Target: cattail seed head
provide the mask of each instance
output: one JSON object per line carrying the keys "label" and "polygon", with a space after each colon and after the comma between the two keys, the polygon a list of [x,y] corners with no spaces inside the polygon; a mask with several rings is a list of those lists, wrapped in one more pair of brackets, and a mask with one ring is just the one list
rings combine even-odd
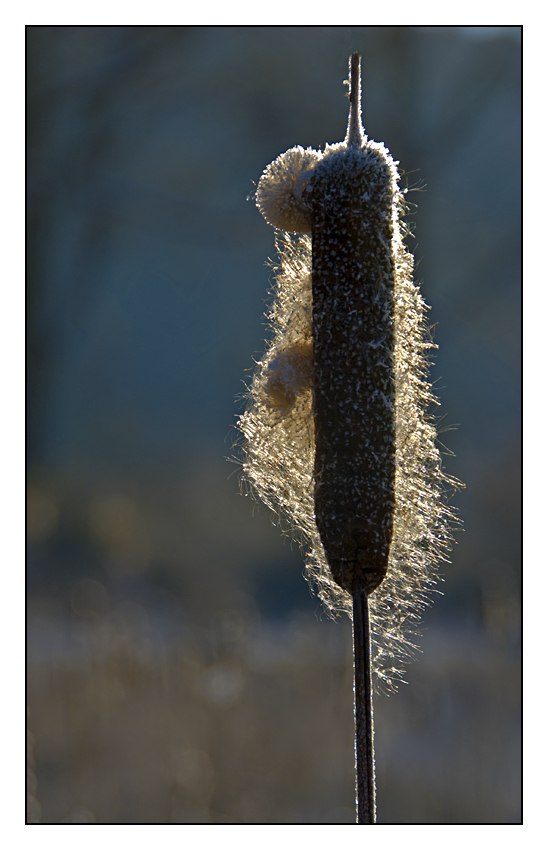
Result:
{"label": "cattail seed head", "polygon": [[397,171],[388,151],[374,142],[329,146],[311,181],[314,369],[315,469],[315,516],[333,579],[349,593],[359,589],[372,593],[387,573],[395,506],[395,420],[394,295],[396,271],[394,248],[399,235],[393,215],[394,198],[398,196]]}
{"label": "cattail seed head", "polygon": [[394,689],[404,673],[402,665],[414,648],[409,638],[436,580],[438,563],[447,559],[455,517],[445,498],[446,491],[463,485],[443,472],[430,405],[436,403],[428,379],[428,352],[434,348],[425,321],[426,307],[413,277],[413,259],[404,245],[403,202],[397,166],[384,145],[367,139],[360,120],[359,58],[352,57],[350,73],[350,113],[346,140],[319,152],[296,146],[266,167],[256,193],[257,205],[267,221],[284,232],[275,235],[279,261],[269,320],[272,338],[248,388],[246,410],[237,423],[243,438],[243,476],[306,551],[306,575],[332,616],[345,611],[352,617],[352,592],[361,589],[369,594],[372,663],[377,689]]}

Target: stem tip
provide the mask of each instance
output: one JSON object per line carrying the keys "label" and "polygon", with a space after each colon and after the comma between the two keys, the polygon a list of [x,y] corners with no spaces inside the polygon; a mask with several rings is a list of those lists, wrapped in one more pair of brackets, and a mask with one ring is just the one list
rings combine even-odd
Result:
{"label": "stem tip", "polygon": [[350,101],[347,133],[345,141],[347,145],[361,147],[367,138],[362,125],[361,114],[361,77],[360,56],[356,51],[350,58],[349,81],[349,99]]}

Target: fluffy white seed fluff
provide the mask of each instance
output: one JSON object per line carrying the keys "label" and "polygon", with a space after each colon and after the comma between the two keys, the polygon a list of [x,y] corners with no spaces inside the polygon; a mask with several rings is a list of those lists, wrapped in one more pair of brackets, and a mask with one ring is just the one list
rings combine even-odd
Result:
{"label": "fluffy white seed fluff", "polygon": [[321,153],[310,148],[304,149],[299,145],[283,153],[267,167],[260,178],[255,197],[258,208],[268,223],[277,228],[290,232],[308,233],[311,229],[311,221],[306,202],[306,189],[315,164],[321,159]]}
{"label": "fluffy white seed fluff", "polygon": [[[279,229],[275,237],[279,260],[272,304],[267,316],[272,338],[247,391],[247,408],[237,423],[243,438],[243,480],[276,513],[282,526],[302,545],[306,561],[306,575],[332,617],[344,612],[352,617],[352,597],[333,581],[314,517],[314,465],[315,447],[313,407],[311,240],[308,235],[295,235],[312,229],[305,190],[317,164],[336,146],[328,146],[324,154],[297,146],[279,157],[263,172],[256,195],[257,205],[268,222]],[[410,636],[416,634],[420,611],[427,605],[437,577],[437,564],[446,560],[452,541],[451,529],[456,519],[445,498],[448,488],[456,489],[461,484],[444,473],[437,444],[434,420],[427,410],[435,400],[428,379],[428,351],[434,348],[425,320],[426,307],[413,277],[413,259],[403,244],[400,216],[404,199],[397,186],[397,164],[389,157],[395,180],[391,250],[395,268],[394,280],[396,455],[395,508],[394,525],[387,576],[370,597],[372,665],[377,690],[394,690],[403,677],[403,665],[415,648]],[[357,142],[373,149],[381,146],[365,137]]]}

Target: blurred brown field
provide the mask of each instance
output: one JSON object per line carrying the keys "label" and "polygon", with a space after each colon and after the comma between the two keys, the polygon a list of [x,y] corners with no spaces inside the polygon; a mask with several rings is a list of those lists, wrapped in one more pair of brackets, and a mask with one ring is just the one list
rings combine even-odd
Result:
{"label": "blurred brown field", "polygon": [[[315,610],[272,620],[262,618],[254,597],[241,590],[228,590],[222,601],[213,593],[214,615],[196,622],[207,595],[199,581],[192,592],[202,601],[189,609],[165,589],[155,595],[146,584],[139,601],[134,575],[129,585],[88,578],[74,580],[65,596],[37,595],[29,600],[28,635],[29,821],[49,823],[354,823],[354,784],[351,625],[346,616],[333,623]],[[520,614],[503,603],[486,599],[487,633],[464,629],[452,634],[438,628],[427,629],[421,642],[422,652],[409,670],[408,682],[395,695],[375,697],[379,823],[484,823],[517,820],[520,779],[518,740],[507,740],[507,730],[519,721],[519,658],[506,652]],[[139,509],[130,496],[82,499],[80,521],[102,536],[106,530],[97,524],[98,504],[125,505],[115,522],[112,510],[105,559],[115,564],[129,510],[149,515],[149,525],[140,532],[154,541],[153,508]],[[35,489],[28,522],[35,534],[44,535],[45,519],[62,523],[63,509],[46,510]],[[177,518],[162,516],[163,543],[182,536]],[[264,534],[267,521],[264,510],[251,523]],[[243,522],[248,502],[236,499]]]}
{"label": "blurred brown field", "polygon": [[[29,718],[38,783],[34,795],[42,823],[353,823],[353,741],[351,644],[348,624],[327,625],[297,620],[276,631],[255,626],[229,617],[222,623],[220,645],[212,652],[211,634],[197,632],[170,646],[157,645],[146,629],[146,615],[140,606],[121,606],[92,624],[77,622],[66,628],[65,658],[29,662]],[[468,637],[471,666],[440,651],[437,664],[423,665],[412,681],[421,698],[411,686],[392,698],[379,697],[376,707],[376,742],[380,822],[490,823],[504,821],[519,789],[519,753],[500,746],[509,719],[501,708],[502,698],[518,713],[519,672],[494,648],[479,647]],[[464,741],[450,731],[458,718],[469,733]],[[482,694],[487,687],[493,698],[486,704]],[[436,753],[435,743],[442,741],[444,756]],[[478,770],[478,754],[485,768]]]}

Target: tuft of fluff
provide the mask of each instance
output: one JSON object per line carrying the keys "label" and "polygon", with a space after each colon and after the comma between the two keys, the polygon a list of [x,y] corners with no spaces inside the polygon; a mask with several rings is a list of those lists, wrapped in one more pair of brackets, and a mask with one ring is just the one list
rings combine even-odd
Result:
{"label": "tuft of fluff", "polygon": [[315,165],[321,158],[321,153],[310,148],[304,149],[300,146],[296,146],[277,157],[264,171],[259,181],[255,196],[257,205],[266,221],[274,227],[290,232],[307,233],[311,231],[310,213],[306,203],[306,190]]}

